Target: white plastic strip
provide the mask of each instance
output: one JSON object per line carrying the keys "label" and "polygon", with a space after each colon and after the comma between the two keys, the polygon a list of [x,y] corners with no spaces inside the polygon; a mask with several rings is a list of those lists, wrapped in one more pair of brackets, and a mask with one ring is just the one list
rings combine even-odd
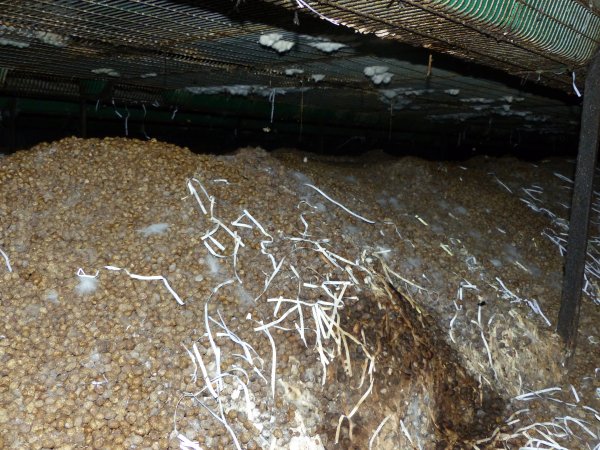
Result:
{"label": "white plastic strip", "polygon": [[321,18],[337,26],[340,24],[337,20],[331,19],[325,16],[317,11],[312,7],[304,0],[296,0],[297,5],[301,8],[307,8]]}
{"label": "white plastic strip", "polygon": [[391,415],[387,415],[381,422],[374,432],[372,436],[369,441],[369,450],[371,450],[374,442],[379,433],[387,421],[390,419]]}
{"label": "white plastic strip", "polygon": [[576,75],[574,71],[572,73],[572,83],[573,89],[576,94],[578,97],[582,97],[582,95],[579,90],[576,84]]}
{"label": "white plastic strip", "polygon": [[360,215],[353,212],[346,207],[340,203],[334,200],[326,194],[323,191],[311,184],[305,183],[305,186],[307,186],[315,190],[323,196],[328,200],[338,206],[351,215],[355,217],[368,223],[373,224],[376,222],[368,219],[367,219]]}
{"label": "white plastic strip", "polygon": [[202,448],[199,444],[198,441],[192,441],[189,439],[184,435],[180,433],[176,436],[180,441],[180,449],[183,450],[202,450]]}
{"label": "white plastic strip", "polygon": [[7,268],[9,272],[12,272],[12,269],[8,255],[1,249],[0,250],[0,254],[4,257]]}
{"label": "white plastic strip", "polygon": [[551,387],[553,388],[548,388],[528,393],[522,394],[513,398],[516,400],[526,401],[540,396],[540,394],[558,391],[562,391],[563,390],[559,387]]}
{"label": "white plastic strip", "polygon": [[178,304],[183,305],[185,304],[181,299],[177,293],[173,290],[168,281],[164,276],[160,275],[146,276],[132,273],[125,269],[114,266],[104,266],[105,269],[113,271],[124,271],[129,276],[134,279],[142,280],[147,281],[153,281],[155,280],[162,281],[165,286],[170,293],[174,297]]}

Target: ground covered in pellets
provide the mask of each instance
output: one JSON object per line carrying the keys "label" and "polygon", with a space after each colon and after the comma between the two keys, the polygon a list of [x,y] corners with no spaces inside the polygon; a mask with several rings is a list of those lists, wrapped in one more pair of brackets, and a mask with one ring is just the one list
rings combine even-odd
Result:
{"label": "ground covered in pellets", "polygon": [[532,163],[511,159],[478,158],[461,163],[395,158],[374,151],[357,158],[335,158],[282,150],[242,149],[230,155],[199,155],[169,144],[112,138],[83,140],[71,138],[0,158],[0,331],[0,448],[278,449],[597,448],[600,442],[600,342],[598,293],[600,232],[594,216],[577,352],[568,370],[564,366],[562,344],[555,334],[573,163],[559,159]]}

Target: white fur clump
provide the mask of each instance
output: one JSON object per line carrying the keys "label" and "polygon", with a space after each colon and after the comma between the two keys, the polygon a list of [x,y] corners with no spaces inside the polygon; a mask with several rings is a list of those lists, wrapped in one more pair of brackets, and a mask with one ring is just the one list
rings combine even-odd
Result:
{"label": "white fur clump", "polygon": [[389,68],[386,66],[369,66],[364,68],[363,72],[364,72],[365,76],[369,77],[374,84],[377,85],[384,84],[388,84],[391,80],[394,75],[389,72]]}
{"label": "white fur clump", "polygon": [[501,101],[505,101],[508,103],[519,102],[524,101],[524,98],[522,97],[515,97],[511,95],[507,95],[500,98]]}
{"label": "white fur clump", "polygon": [[[0,31],[7,32],[26,39],[30,41],[34,39],[45,44],[57,47],[66,47],[69,42],[69,37],[48,31],[33,31],[29,29],[18,28],[10,25],[0,25]],[[25,48],[30,46],[30,42],[17,41],[12,39],[0,38],[0,45],[5,45],[20,48]]]}
{"label": "white fur clump", "polygon": [[241,85],[233,85],[231,86],[227,86],[225,87],[225,91],[231,95],[248,96],[256,88],[255,86]]}
{"label": "white fur clump", "polygon": [[212,275],[216,275],[220,273],[221,267],[218,258],[215,257],[209,254],[204,259],[205,262],[208,267],[210,272]]}
{"label": "white fur clump", "polygon": [[320,450],[324,448],[318,436],[314,437],[304,436],[293,436],[289,444],[289,450]]}
{"label": "white fur clump", "polygon": [[393,99],[399,96],[410,97],[422,96],[422,95],[434,93],[435,91],[432,89],[419,89],[397,88],[392,89],[382,89],[378,91],[382,94],[382,98],[389,100]]}
{"label": "white fur clump", "polygon": [[287,68],[289,69],[285,69],[285,75],[288,76],[293,76],[299,74],[303,74],[304,72],[304,70],[295,68]]}
{"label": "white fur clump", "polygon": [[312,75],[311,76],[311,80],[315,82],[317,82],[322,81],[325,77],[325,75],[323,74],[314,74]]}
{"label": "white fur clump", "polygon": [[494,99],[488,98],[477,97],[473,97],[471,98],[464,98],[460,99],[461,102],[468,103],[489,104],[493,103],[496,101]]}
{"label": "white fur clump", "polygon": [[389,68],[386,66],[367,66],[369,67],[365,67],[363,71],[366,76],[371,77],[375,75],[383,74],[388,72]]}
{"label": "white fur clump", "polygon": [[260,36],[259,41],[260,44],[264,46],[271,47],[274,43],[283,38],[282,34],[276,33],[267,33],[269,34],[264,34]]}
{"label": "white fur clump", "polygon": [[92,69],[91,72],[98,75],[107,75],[113,77],[120,77],[120,73],[117,71],[111,68],[99,68],[95,69]]}
{"label": "white fur clump", "polygon": [[61,48],[67,46],[69,42],[69,37],[61,35],[52,32],[46,31],[35,31],[34,34],[35,38],[44,43],[53,46]]}
{"label": "white fur clump", "polygon": [[256,304],[253,297],[246,291],[242,285],[238,285],[238,297],[241,305],[249,307],[249,306],[253,306]]}
{"label": "white fur clump", "polygon": [[299,184],[303,185],[307,184],[311,184],[313,183],[312,179],[305,174],[299,171],[293,171],[291,174],[293,178],[297,180]]}
{"label": "white fur clump", "polygon": [[390,205],[396,210],[400,210],[401,209],[400,204],[397,198],[395,197],[390,197],[388,200]]}
{"label": "white fur clump", "polygon": [[59,296],[57,291],[53,289],[49,291],[48,291],[45,299],[55,304],[58,304],[59,302]]}
{"label": "white fur clump", "polygon": [[97,289],[98,281],[97,277],[86,275],[78,275],[79,279],[79,283],[76,287],[76,291],[81,295],[86,295],[92,293]]}
{"label": "white fur clump", "polygon": [[346,45],[344,44],[333,42],[314,42],[307,44],[323,52],[328,53],[336,52],[342,48],[346,47]]}
{"label": "white fur clump", "polygon": [[180,449],[183,450],[202,450],[202,448],[199,444],[198,441],[193,441],[189,439],[184,435],[180,433],[176,436],[180,441]]}
{"label": "white fur clump", "polygon": [[284,88],[259,85],[231,85],[227,86],[204,86],[206,87],[193,86],[184,88],[189,92],[199,95],[207,95],[226,94],[242,96],[254,95],[263,96],[268,98],[272,97],[273,93],[277,95],[284,95],[287,93],[297,93],[309,91],[309,87],[290,87]]}
{"label": "white fur clump", "polygon": [[[295,421],[298,425],[297,427],[293,427],[290,429],[294,432],[294,436],[290,441],[288,449],[291,450],[322,450],[326,449],[323,445],[319,436],[310,436],[306,427],[302,412],[306,415],[310,414],[302,410],[306,408],[302,407],[301,408],[302,413],[296,410],[295,415]],[[313,397],[309,394],[303,393],[293,400],[293,403],[297,406],[311,404],[306,402],[306,399]],[[286,398],[290,398],[287,388],[285,394]]]}
{"label": "white fur clump", "polygon": [[280,53],[284,53],[290,50],[294,45],[294,43],[290,41],[282,40],[278,40],[280,41],[275,42],[271,47]]}
{"label": "white fur clump", "polygon": [[196,86],[186,87],[186,90],[194,94],[203,95],[212,95],[226,93],[233,95],[247,96],[253,93],[257,90],[263,88],[263,86],[249,85],[231,85],[229,86],[208,86],[202,87]]}
{"label": "white fur clump", "polygon": [[141,233],[146,237],[157,234],[162,234],[168,230],[169,226],[169,224],[165,223],[157,223],[148,226],[142,229],[136,230]]}
{"label": "white fur clump", "polygon": [[29,47],[30,44],[26,42],[18,41],[6,38],[0,38],[0,45],[5,46],[9,46],[19,48],[25,48]]}
{"label": "white fur clump", "polygon": [[312,206],[314,206],[316,211],[321,213],[325,213],[327,210],[326,206],[321,202],[317,202],[317,203]]}
{"label": "white fur clump", "polygon": [[284,39],[280,33],[269,33],[261,35],[258,41],[260,45],[271,48],[275,50],[279,53],[284,53],[288,51],[295,45],[294,42],[288,41]]}
{"label": "white fur clump", "polygon": [[391,89],[380,89],[380,100],[385,103],[390,104],[394,110],[401,110],[412,104],[411,97],[421,96],[427,94],[433,93],[434,89],[419,89],[397,88]]}

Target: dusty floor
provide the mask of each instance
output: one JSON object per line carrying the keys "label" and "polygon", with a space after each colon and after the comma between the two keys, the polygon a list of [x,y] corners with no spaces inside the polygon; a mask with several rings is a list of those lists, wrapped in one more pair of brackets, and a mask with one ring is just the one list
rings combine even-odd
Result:
{"label": "dusty floor", "polygon": [[[270,154],[250,148],[228,156],[200,156],[167,144],[116,139],[94,140],[66,139],[0,159],[0,353],[0,448],[288,448],[292,449],[505,448],[598,448],[600,441],[600,336],[594,259],[590,261],[577,353],[569,373],[562,366],[561,344],[553,333],[558,310],[562,264],[559,250],[569,201],[570,162],[555,160],[536,163],[480,158],[461,164],[390,158],[374,152],[357,159],[319,158],[284,150]],[[591,240],[590,255],[596,257],[596,238]]]}

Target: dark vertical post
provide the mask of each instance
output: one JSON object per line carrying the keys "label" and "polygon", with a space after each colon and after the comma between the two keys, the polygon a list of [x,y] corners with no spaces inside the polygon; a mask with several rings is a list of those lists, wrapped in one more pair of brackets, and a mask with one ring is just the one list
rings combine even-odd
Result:
{"label": "dark vertical post", "polygon": [[570,221],[562,296],[557,327],[557,332],[565,340],[567,351],[567,358],[571,357],[575,351],[579,318],[581,297],[587,247],[589,219],[593,188],[593,180],[597,154],[600,124],[600,51],[593,58],[589,65],[585,85],[578,153],[574,187],[571,206]]}
{"label": "dark vertical post", "polygon": [[80,134],[82,138],[87,138],[87,103],[84,97],[80,98]]}

